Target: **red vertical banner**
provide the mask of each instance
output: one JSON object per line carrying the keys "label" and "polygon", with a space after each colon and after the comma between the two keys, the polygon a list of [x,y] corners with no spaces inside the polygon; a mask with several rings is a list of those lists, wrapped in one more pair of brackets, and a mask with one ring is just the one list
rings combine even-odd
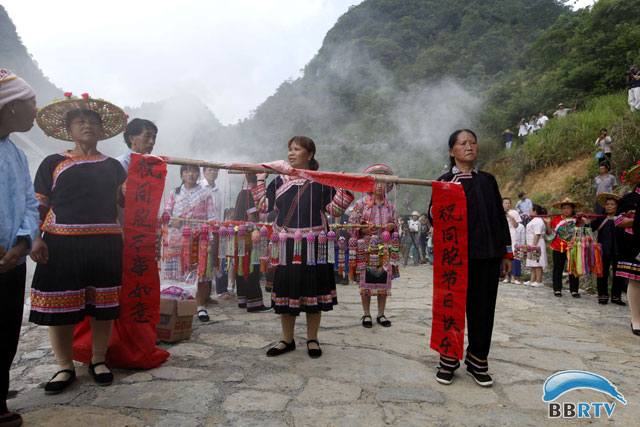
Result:
{"label": "red vertical banner", "polygon": [[462,185],[458,183],[442,182],[434,181],[432,187],[432,207],[434,256],[433,279],[432,329],[430,347],[442,355],[459,359],[463,359],[464,345],[464,337],[468,275],[468,233],[466,197]]}
{"label": "red vertical banner", "polygon": [[166,164],[158,157],[132,153],[126,184],[124,223],[123,266],[120,321],[127,323],[141,323],[154,324],[159,321],[160,285],[158,266],[155,259],[156,249],[156,229],[158,222],[158,214],[163,193],[166,174]]}

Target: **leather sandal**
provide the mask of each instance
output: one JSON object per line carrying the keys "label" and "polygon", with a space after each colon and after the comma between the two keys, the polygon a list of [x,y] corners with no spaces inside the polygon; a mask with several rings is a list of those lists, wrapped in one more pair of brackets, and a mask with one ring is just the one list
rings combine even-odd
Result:
{"label": "leather sandal", "polygon": [[[369,315],[364,315],[361,317],[362,325],[363,327],[368,328],[372,328],[372,317]],[[368,317],[368,321],[367,319]]]}
{"label": "leather sandal", "polygon": [[277,345],[269,349],[266,353],[267,357],[274,357],[295,350],[296,346],[295,343],[295,339],[294,341],[293,339],[291,343],[288,343],[283,340],[281,340],[278,344],[282,343],[286,346],[285,347],[281,349],[277,348]]}
{"label": "leather sandal", "polygon": [[[383,326],[384,327],[389,327],[391,326],[391,322],[387,319],[385,315],[384,314],[382,315],[377,316],[377,323]],[[381,320],[382,319],[384,320]]]}
{"label": "leather sandal", "polygon": [[[89,372],[93,378],[99,385],[103,386],[107,386],[112,384],[114,377],[108,365],[104,362],[98,362],[94,364],[90,364],[88,368]],[[96,374],[95,369],[99,365],[104,365],[110,372]]]}
{"label": "leather sandal", "polygon": [[[75,369],[64,369],[66,370],[61,370],[56,373],[49,382],[44,386],[45,394],[56,394],[60,393],[66,389],[76,378]],[[56,376],[62,373],[69,373],[70,375],[68,379],[66,380],[52,381]]]}
{"label": "leather sandal", "polygon": [[[307,342],[308,355],[312,358],[317,358],[321,357],[322,353],[322,351],[320,348],[318,340],[312,339],[308,339]],[[315,343],[318,345],[318,349],[313,349],[309,348],[309,343]]]}

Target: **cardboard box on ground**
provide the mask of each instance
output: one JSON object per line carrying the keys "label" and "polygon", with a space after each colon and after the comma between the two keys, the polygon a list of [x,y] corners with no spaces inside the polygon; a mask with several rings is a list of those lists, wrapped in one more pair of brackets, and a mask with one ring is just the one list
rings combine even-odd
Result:
{"label": "cardboard box on ground", "polygon": [[193,318],[197,311],[197,303],[195,299],[185,300],[181,300],[166,298],[161,298],[160,303],[160,321],[156,326],[157,336],[159,340],[167,342],[172,342],[189,339],[191,335]]}

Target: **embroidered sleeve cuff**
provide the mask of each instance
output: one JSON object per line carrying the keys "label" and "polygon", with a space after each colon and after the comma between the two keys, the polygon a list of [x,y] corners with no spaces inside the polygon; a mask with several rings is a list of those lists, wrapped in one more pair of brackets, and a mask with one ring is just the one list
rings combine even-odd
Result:
{"label": "embroidered sleeve cuff", "polygon": [[256,205],[258,205],[260,201],[266,194],[266,187],[265,183],[259,183],[257,186],[250,190],[252,194],[253,199]]}
{"label": "embroidered sleeve cuff", "polygon": [[327,212],[336,217],[340,217],[353,201],[355,197],[351,192],[342,189],[338,189],[331,203],[327,208]]}
{"label": "embroidered sleeve cuff", "polygon": [[35,193],[36,198],[40,204],[41,205],[48,208],[49,206],[49,197],[39,193]]}
{"label": "embroidered sleeve cuff", "polygon": [[615,224],[616,226],[626,219],[627,219],[625,215],[618,215],[615,220]]}

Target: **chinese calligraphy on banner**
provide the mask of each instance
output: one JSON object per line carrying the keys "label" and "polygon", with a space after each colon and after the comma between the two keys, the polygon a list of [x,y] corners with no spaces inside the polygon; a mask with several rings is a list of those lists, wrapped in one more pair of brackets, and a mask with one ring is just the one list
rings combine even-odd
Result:
{"label": "chinese calligraphy on banner", "polygon": [[431,340],[430,347],[445,356],[461,359],[463,354],[468,272],[468,243],[467,212],[466,199],[462,185],[457,183],[441,182],[433,181],[432,192],[433,242],[434,246],[433,291],[433,314]]}
{"label": "chinese calligraphy on banner", "polygon": [[166,165],[160,158],[133,153],[126,182],[124,225],[123,272],[122,278],[121,321],[126,322],[149,323],[154,324],[159,321],[160,287],[158,265],[155,259],[156,245],[156,231],[158,220],[158,213],[163,193],[166,170]]}

